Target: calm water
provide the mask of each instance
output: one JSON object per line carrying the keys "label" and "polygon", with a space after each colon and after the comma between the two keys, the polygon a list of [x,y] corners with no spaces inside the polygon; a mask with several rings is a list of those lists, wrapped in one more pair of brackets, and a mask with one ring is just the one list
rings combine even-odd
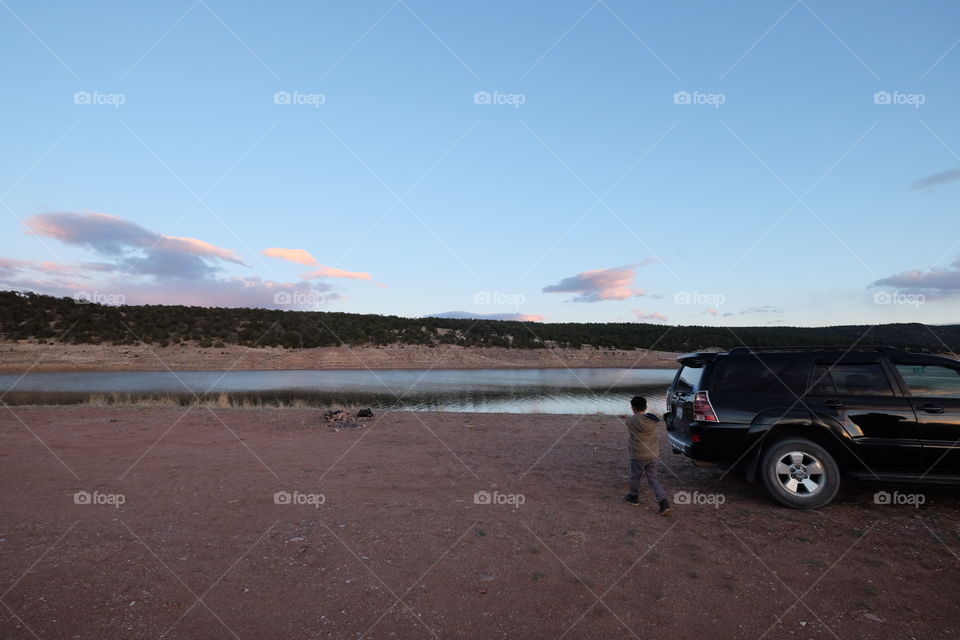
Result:
{"label": "calm water", "polygon": [[0,375],[0,392],[9,404],[80,402],[95,394],[119,394],[125,397],[176,396],[188,404],[198,395],[206,397],[225,393],[259,402],[303,400],[314,406],[365,406],[385,410],[531,413],[626,413],[630,396],[639,394],[647,397],[653,411],[660,413],[664,408],[665,388],[675,374],[671,369],[602,369],[448,370],[393,370],[371,371],[347,370],[239,371],[44,373]]}

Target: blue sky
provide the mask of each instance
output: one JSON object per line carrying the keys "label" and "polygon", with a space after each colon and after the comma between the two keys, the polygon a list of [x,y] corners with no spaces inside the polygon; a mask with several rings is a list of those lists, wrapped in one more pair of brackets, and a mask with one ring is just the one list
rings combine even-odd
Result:
{"label": "blue sky", "polygon": [[650,321],[671,324],[748,325],[958,321],[960,290],[960,5],[949,2],[655,2],[571,0],[546,3],[403,1],[267,3],[186,0],[147,4],[4,1],[0,11],[3,153],[0,157],[0,286],[115,301],[310,308],[416,316],[452,312],[559,321]]}

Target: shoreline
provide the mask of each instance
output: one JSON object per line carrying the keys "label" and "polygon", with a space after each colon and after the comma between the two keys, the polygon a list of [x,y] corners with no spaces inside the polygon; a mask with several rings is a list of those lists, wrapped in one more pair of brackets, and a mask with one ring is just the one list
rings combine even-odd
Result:
{"label": "shoreline", "polygon": [[26,373],[135,371],[318,370],[424,370],[428,369],[451,370],[461,369],[620,368],[675,369],[678,353],[646,350],[576,349],[514,349],[498,347],[421,346],[415,345],[380,347],[321,347],[295,350],[273,347],[252,348],[236,345],[219,348],[188,345],[175,346],[11,343],[0,343],[0,374]]}

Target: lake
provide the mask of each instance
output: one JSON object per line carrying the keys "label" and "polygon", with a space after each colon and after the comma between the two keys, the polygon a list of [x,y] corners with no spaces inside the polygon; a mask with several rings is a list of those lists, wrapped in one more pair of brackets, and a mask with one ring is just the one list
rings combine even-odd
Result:
{"label": "lake", "polygon": [[256,403],[303,401],[311,406],[369,407],[380,410],[580,414],[601,412],[612,414],[628,413],[628,399],[634,395],[646,396],[652,410],[658,414],[664,411],[665,391],[675,371],[660,369],[600,368],[573,369],[549,368],[541,369],[336,370],[202,371],[144,371],[0,374],[0,392],[7,404],[55,404],[84,402],[96,395],[117,395],[122,399],[172,397],[186,405],[198,397],[214,399],[222,394]]}

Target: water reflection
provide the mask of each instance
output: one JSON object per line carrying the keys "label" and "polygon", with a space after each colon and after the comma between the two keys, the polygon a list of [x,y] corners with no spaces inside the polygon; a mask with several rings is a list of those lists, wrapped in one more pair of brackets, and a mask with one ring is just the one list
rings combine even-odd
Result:
{"label": "water reflection", "polygon": [[167,397],[188,406],[198,397],[215,402],[223,394],[235,401],[244,401],[251,405],[304,403],[310,406],[364,406],[385,410],[530,413],[626,413],[628,399],[635,394],[647,396],[652,410],[659,413],[664,409],[665,388],[674,375],[670,369],[615,369],[435,370],[325,371],[201,371],[179,372],[157,371],[67,373],[40,373],[24,375],[0,375],[0,388],[8,404],[72,403],[88,401],[92,395],[111,394],[122,400]]}

